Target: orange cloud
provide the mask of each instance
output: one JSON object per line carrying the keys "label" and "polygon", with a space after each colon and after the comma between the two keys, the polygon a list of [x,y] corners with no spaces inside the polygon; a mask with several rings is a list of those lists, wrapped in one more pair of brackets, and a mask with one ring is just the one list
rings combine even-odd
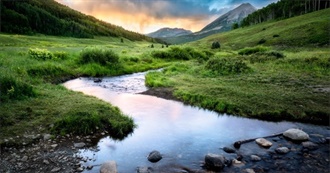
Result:
{"label": "orange cloud", "polygon": [[[55,0],[83,13],[94,16],[99,19],[122,27],[126,29],[141,33],[149,33],[164,27],[169,27],[174,28],[174,27],[187,29],[193,31],[198,31],[219,16],[203,7],[197,6],[190,7],[201,11],[198,13],[194,13],[187,11],[188,7],[183,6],[186,4],[179,4],[177,8],[173,6],[173,1],[148,1],[148,3],[145,1],[119,0],[99,0],[95,1],[89,0]],[[175,2],[181,2],[180,0]],[[178,8],[180,7],[182,11]]]}

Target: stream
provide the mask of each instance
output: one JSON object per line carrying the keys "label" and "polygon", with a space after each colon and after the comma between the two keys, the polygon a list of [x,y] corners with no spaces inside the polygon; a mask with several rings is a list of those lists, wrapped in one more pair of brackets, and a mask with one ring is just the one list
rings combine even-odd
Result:
{"label": "stream", "polygon": [[[86,167],[93,164],[94,169],[83,171],[86,172],[99,172],[100,165],[105,162],[111,160],[116,161],[119,173],[129,173],[136,172],[137,167],[151,167],[155,169],[172,169],[168,172],[182,172],[180,165],[194,169],[202,169],[200,166],[206,154],[211,153],[220,154],[223,152],[220,148],[232,145],[235,141],[252,138],[260,137],[282,132],[290,128],[299,128],[310,132],[324,134],[325,132],[324,127],[306,124],[289,122],[270,122],[227,115],[214,112],[186,105],[180,102],[160,98],[152,96],[137,94],[148,89],[144,84],[144,77],[146,72],[132,74],[115,77],[104,77],[101,82],[94,82],[95,78],[80,78],[69,81],[63,84],[66,88],[99,98],[116,106],[127,115],[132,117],[137,127],[132,134],[121,141],[114,140],[109,137],[102,138],[93,149],[83,149],[79,151],[80,156],[91,158],[86,161],[81,163]],[[156,163],[152,163],[147,160],[147,156],[152,150],[157,150],[163,155],[163,159]]]}

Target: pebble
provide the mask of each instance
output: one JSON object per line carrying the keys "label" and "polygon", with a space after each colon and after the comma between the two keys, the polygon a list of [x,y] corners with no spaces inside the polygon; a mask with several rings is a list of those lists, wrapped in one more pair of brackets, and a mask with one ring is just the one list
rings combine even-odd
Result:
{"label": "pebble", "polygon": [[52,148],[56,148],[58,145],[59,144],[55,144],[51,145]]}
{"label": "pebble", "polygon": [[254,173],[256,172],[252,169],[249,168],[244,170],[246,171],[244,172],[249,173]]}
{"label": "pebble", "polygon": [[26,162],[28,160],[28,156],[24,156],[21,160],[21,161]]}
{"label": "pebble", "polygon": [[61,168],[57,167],[54,168],[50,171],[53,172],[57,172],[61,170]]}
{"label": "pebble", "polygon": [[291,150],[286,147],[280,147],[275,150],[278,154],[286,154]]}
{"label": "pebble", "polygon": [[83,148],[86,144],[82,142],[78,143],[74,143],[74,147],[79,148]]}
{"label": "pebble", "polygon": [[304,142],[302,142],[303,147],[309,149],[310,150],[314,150],[318,149],[319,146],[316,144],[312,142],[308,141]]}
{"label": "pebble", "polygon": [[45,159],[44,161],[43,159],[43,162],[44,164],[49,165],[49,161]]}
{"label": "pebble", "polygon": [[51,137],[51,135],[49,134],[45,134],[43,137],[43,138],[45,141],[50,139]]}
{"label": "pebble", "polygon": [[255,140],[257,144],[263,147],[266,147],[267,148],[272,146],[272,143],[269,141],[263,138],[259,138]]}
{"label": "pebble", "polygon": [[79,172],[85,171],[84,170],[84,168],[82,167],[80,167],[75,170]]}
{"label": "pebble", "polygon": [[255,155],[251,155],[251,160],[254,161],[260,161],[261,159],[259,156]]}

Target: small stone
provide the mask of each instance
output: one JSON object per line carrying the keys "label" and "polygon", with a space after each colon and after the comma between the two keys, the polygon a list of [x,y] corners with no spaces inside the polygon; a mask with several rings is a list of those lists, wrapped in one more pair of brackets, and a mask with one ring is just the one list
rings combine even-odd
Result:
{"label": "small stone", "polygon": [[21,160],[21,161],[26,162],[28,160],[28,156],[24,156]]}
{"label": "small stone", "polygon": [[51,145],[52,148],[56,148],[58,145],[59,144],[55,144]]}
{"label": "small stone", "polygon": [[91,170],[93,167],[94,166],[90,165],[86,167],[87,170]]}
{"label": "small stone", "polygon": [[84,168],[82,167],[80,167],[75,170],[79,172],[85,171],[84,170]]}
{"label": "small stone", "polygon": [[61,170],[61,168],[57,167],[54,168],[50,171],[53,172],[57,172]]}
{"label": "small stone", "polygon": [[215,154],[207,154],[205,157],[205,166],[209,169],[219,171],[217,170],[222,170],[225,166],[227,160],[226,159],[224,156]]}
{"label": "small stone", "polygon": [[114,161],[108,161],[102,164],[100,169],[100,173],[118,173],[117,170],[116,162]]}
{"label": "small stone", "polygon": [[138,167],[137,169],[137,173],[152,173],[152,169],[149,167]]}
{"label": "small stone", "polygon": [[224,151],[227,153],[235,153],[236,152],[235,149],[233,149],[229,147],[224,147],[223,150]]}
{"label": "small stone", "polygon": [[309,149],[310,150],[314,150],[318,149],[319,146],[316,144],[312,142],[308,141],[304,142],[302,142],[303,147]]}
{"label": "small stone", "polygon": [[241,167],[245,165],[243,162],[236,159],[233,159],[232,161],[232,165],[237,167]]}
{"label": "small stone", "polygon": [[147,156],[149,157],[147,157],[149,161],[154,163],[157,162],[162,159],[162,158],[161,154],[157,151],[153,151]]}
{"label": "small stone", "polygon": [[268,148],[272,146],[272,143],[269,141],[263,138],[259,138],[255,140],[257,144],[263,147]]}
{"label": "small stone", "polygon": [[292,140],[297,141],[305,141],[309,139],[309,135],[303,131],[298,129],[290,129],[286,131],[283,133],[283,137],[284,136]]}
{"label": "small stone", "polygon": [[249,173],[254,173],[256,172],[252,169],[249,168],[244,170],[246,171],[244,172]]}
{"label": "small stone", "polygon": [[45,159],[44,161],[43,159],[43,162],[44,164],[49,165],[49,161]]}
{"label": "small stone", "polygon": [[280,147],[275,150],[278,154],[286,154],[291,150],[286,147]]}
{"label": "small stone", "polygon": [[43,138],[45,141],[50,139],[51,137],[51,135],[49,134],[44,134]]}
{"label": "small stone", "polygon": [[256,162],[261,160],[261,158],[259,156],[255,155],[251,155],[251,159],[252,161],[256,161]]}
{"label": "small stone", "polygon": [[78,143],[74,143],[74,147],[79,148],[83,148],[86,144],[82,142]]}

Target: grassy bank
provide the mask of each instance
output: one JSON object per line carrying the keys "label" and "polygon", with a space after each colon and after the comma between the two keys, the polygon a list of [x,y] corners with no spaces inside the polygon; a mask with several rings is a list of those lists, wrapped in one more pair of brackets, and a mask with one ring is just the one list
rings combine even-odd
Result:
{"label": "grassy bank", "polygon": [[[173,89],[175,96],[186,103],[224,113],[275,121],[288,120],[328,125],[330,114],[330,84],[329,80],[330,72],[329,44],[328,19],[329,9],[316,12],[280,21],[273,21],[214,35],[185,45],[197,50],[205,49],[211,51],[215,55],[209,54],[202,60],[194,60],[173,64],[162,72],[154,72],[147,74],[147,84],[152,87],[169,87]],[[222,49],[211,50],[211,44],[219,40]]]}
{"label": "grassy bank", "polygon": [[170,87],[174,88],[174,95],[181,100],[190,104],[224,113],[248,117],[277,121],[282,120],[288,120],[317,123],[318,124],[328,124],[330,113],[330,91],[330,83],[328,79],[330,75],[330,60],[328,56],[330,50],[318,48],[314,50],[294,52],[286,51],[281,52],[285,57],[278,58],[268,54],[262,55],[239,55],[234,53],[228,56],[219,54],[205,62],[191,61],[177,63],[167,68],[162,72],[154,72],[147,74],[147,84],[152,87]]}
{"label": "grassy bank", "polygon": [[135,126],[133,120],[127,115],[123,115],[121,111],[107,103],[93,97],[88,96],[70,91],[58,84],[68,79],[83,76],[108,76],[124,74],[158,68],[168,65],[167,61],[153,58],[152,51],[162,49],[160,44],[154,44],[154,48],[150,48],[152,43],[144,42],[133,42],[125,39],[108,37],[101,37],[93,39],[81,39],[61,37],[9,35],[0,34],[0,106],[0,144],[9,139],[13,142],[20,143],[24,140],[22,136],[29,136],[44,133],[51,133],[55,135],[74,134],[88,134],[95,132],[106,130],[115,138],[120,139],[132,132]]}

